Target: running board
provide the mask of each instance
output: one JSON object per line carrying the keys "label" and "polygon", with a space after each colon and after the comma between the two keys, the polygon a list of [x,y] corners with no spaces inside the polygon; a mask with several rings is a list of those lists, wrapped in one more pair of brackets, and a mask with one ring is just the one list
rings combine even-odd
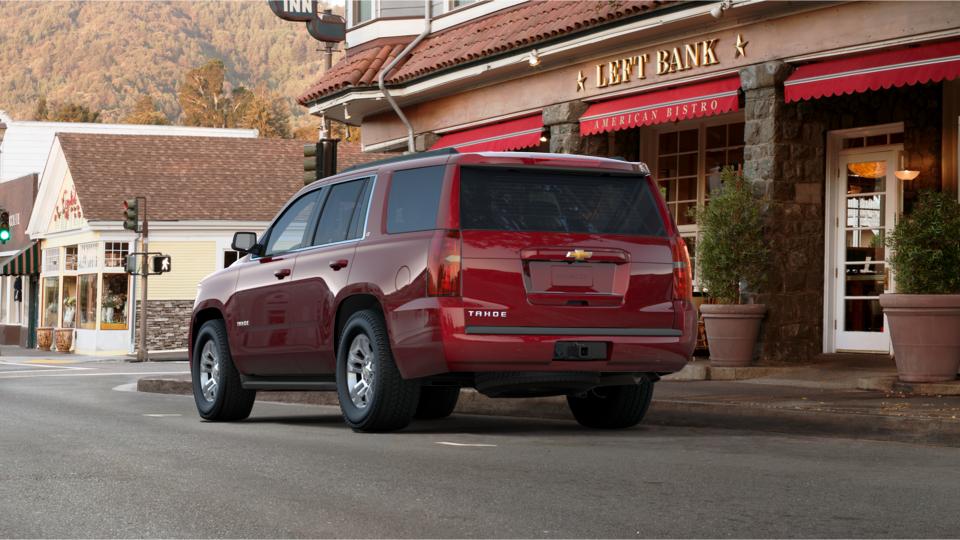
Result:
{"label": "running board", "polygon": [[328,378],[290,379],[280,377],[265,377],[241,376],[241,384],[244,390],[294,391],[336,391],[336,383],[332,377]]}

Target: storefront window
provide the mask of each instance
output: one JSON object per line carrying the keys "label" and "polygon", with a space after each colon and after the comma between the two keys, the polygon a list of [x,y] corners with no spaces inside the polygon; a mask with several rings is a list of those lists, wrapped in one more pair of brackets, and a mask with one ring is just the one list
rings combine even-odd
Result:
{"label": "storefront window", "polygon": [[96,325],[97,291],[97,274],[84,274],[79,276],[78,310],[80,318],[80,322],[79,327],[86,329],[95,329]]}
{"label": "storefront window", "polygon": [[77,276],[64,276],[62,290],[62,327],[67,328],[76,328],[77,289]]}
{"label": "storefront window", "polygon": [[59,288],[59,277],[48,277],[44,278],[43,289],[43,309],[41,325],[45,327],[52,327],[57,326],[58,322]]}
{"label": "storefront window", "polygon": [[78,262],[78,250],[77,246],[66,246],[64,253],[63,269],[67,271],[76,271]]}
{"label": "storefront window", "polygon": [[96,271],[99,266],[99,242],[82,243],[79,247],[79,256],[78,269],[81,271]]}
{"label": "storefront window", "polygon": [[124,267],[126,258],[129,252],[129,244],[126,242],[107,242],[105,245],[105,267],[110,268],[120,268]]}
{"label": "storefront window", "polygon": [[372,19],[374,15],[373,12],[373,0],[352,0],[352,4],[353,24],[355,25]]}
{"label": "storefront window", "polygon": [[55,273],[59,272],[59,248],[51,248],[43,250],[43,269],[44,273]]}
{"label": "storefront window", "polygon": [[659,134],[658,159],[658,174],[657,178],[661,192],[666,200],[669,208],[678,225],[694,224],[695,220],[690,214],[690,210],[696,207],[698,195],[699,149],[699,131],[695,128]]}
{"label": "storefront window", "polygon": [[106,330],[127,330],[128,298],[128,274],[103,274],[103,293],[100,328]]}

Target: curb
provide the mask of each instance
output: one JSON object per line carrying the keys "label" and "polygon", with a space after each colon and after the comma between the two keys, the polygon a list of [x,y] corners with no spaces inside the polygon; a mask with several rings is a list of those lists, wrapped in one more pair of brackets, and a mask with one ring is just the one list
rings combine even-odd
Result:
{"label": "curb", "polygon": [[926,396],[960,396],[960,380],[935,383],[912,383],[899,381],[898,376],[888,376],[884,377],[869,377],[858,379],[857,388],[861,390],[867,390],[908,394]]}
{"label": "curb", "polygon": [[[811,410],[686,400],[659,400],[655,398],[644,422],[650,425],[715,428],[769,432],[787,435],[813,435],[951,446],[960,446],[960,423],[931,417],[899,416]],[[454,412],[464,414],[574,420],[563,397],[527,398],[489,398],[471,389],[464,389]],[[315,405],[338,406],[336,392],[268,392],[260,391],[256,400]],[[156,378],[140,378],[137,383],[137,390],[141,392],[188,395],[192,394],[191,381]]]}

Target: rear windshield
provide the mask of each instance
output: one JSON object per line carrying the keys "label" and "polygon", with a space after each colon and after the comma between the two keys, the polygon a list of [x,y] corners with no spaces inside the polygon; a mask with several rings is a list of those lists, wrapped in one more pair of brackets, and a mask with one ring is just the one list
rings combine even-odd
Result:
{"label": "rear windshield", "polygon": [[615,176],[598,173],[576,173],[481,167],[463,167],[461,171],[461,225],[463,229],[535,232],[585,233],[664,236],[666,231],[647,180],[641,176]]}

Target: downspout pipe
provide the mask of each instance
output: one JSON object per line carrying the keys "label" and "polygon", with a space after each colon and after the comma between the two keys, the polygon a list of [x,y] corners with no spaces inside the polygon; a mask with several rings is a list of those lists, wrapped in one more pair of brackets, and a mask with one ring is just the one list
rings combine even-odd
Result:
{"label": "downspout pipe", "polygon": [[385,86],[385,76],[401,61],[430,33],[432,20],[431,11],[431,0],[425,0],[425,9],[424,28],[422,32],[410,43],[390,62],[386,66],[382,68],[378,75],[378,85],[380,90],[384,95],[391,106],[407,129],[408,135],[408,153],[415,153],[415,136],[413,127]]}

